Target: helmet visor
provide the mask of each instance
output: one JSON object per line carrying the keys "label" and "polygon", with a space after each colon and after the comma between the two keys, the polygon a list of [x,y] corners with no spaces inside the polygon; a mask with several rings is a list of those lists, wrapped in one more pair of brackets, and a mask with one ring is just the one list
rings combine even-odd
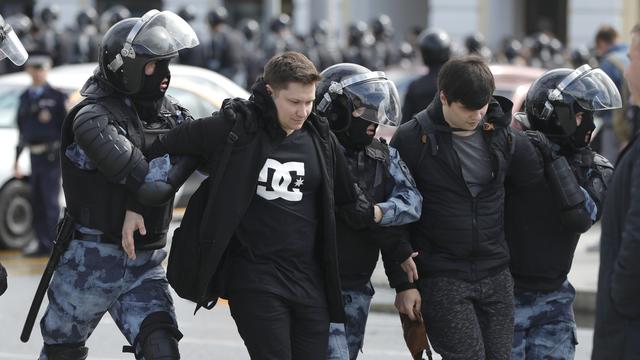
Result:
{"label": "helmet visor", "polygon": [[23,45],[18,38],[15,32],[7,23],[3,28],[0,29],[0,39],[2,39],[2,43],[0,45],[0,60],[6,57],[16,65],[23,65],[27,59],[28,55]]}
{"label": "helmet visor", "polygon": [[[571,96],[584,110],[591,111],[607,110],[620,108],[622,105],[621,96],[615,84],[608,75],[607,75],[600,69],[592,69],[582,66],[566,77],[550,95],[550,100],[556,100],[552,97],[557,95],[557,90],[559,90],[562,96],[567,95]],[[568,83],[564,82],[568,79]]]}
{"label": "helmet visor", "polygon": [[381,125],[396,126],[399,122],[401,115],[399,97],[395,84],[385,78],[377,78],[356,83],[345,87],[343,91],[349,99],[353,105],[353,115],[373,123]]}
{"label": "helmet visor", "polygon": [[150,53],[154,55],[161,56],[169,55],[185,48],[191,48],[198,45],[199,41],[195,32],[191,26],[184,20],[173,12],[167,11],[149,10],[138,22],[131,31],[127,40],[130,44],[144,48]]}

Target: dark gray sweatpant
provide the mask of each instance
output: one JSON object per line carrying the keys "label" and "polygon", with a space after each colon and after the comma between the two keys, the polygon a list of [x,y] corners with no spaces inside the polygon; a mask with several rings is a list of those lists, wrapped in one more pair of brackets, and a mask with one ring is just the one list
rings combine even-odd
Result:
{"label": "dark gray sweatpant", "polygon": [[451,278],[441,277],[426,278],[421,281],[420,290],[422,298],[422,311],[428,336],[435,351],[441,355],[443,360],[497,360],[510,359],[514,328],[514,310],[513,281],[509,270],[504,270],[498,274],[475,282],[470,282]]}

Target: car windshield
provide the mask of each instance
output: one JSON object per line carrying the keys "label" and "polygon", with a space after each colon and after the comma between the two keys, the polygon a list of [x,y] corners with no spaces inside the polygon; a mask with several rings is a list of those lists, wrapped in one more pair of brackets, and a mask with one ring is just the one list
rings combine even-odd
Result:
{"label": "car windshield", "polygon": [[25,87],[19,86],[3,86],[0,90],[0,128],[16,128],[16,121],[17,111],[19,103],[19,97]]}

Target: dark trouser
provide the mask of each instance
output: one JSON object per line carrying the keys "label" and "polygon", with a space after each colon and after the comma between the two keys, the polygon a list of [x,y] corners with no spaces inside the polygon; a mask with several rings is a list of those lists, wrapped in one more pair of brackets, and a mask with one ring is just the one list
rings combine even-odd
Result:
{"label": "dark trouser", "polygon": [[243,339],[252,360],[326,360],[329,329],[329,316],[327,308],[308,305],[293,302],[275,294],[255,291],[257,292],[235,292],[231,294],[229,301],[231,314],[235,321],[240,335]]}
{"label": "dark trouser", "polygon": [[428,336],[435,351],[441,355],[443,360],[466,360],[470,359],[481,360],[487,359],[494,360],[510,359],[514,326],[513,281],[509,271],[505,269],[502,273],[475,282],[471,282],[443,277],[427,278],[421,281],[420,289],[422,300],[422,311]]}
{"label": "dark trouser", "polygon": [[55,228],[60,215],[59,199],[61,171],[60,172],[59,157],[56,152],[51,154],[31,155],[31,174],[30,178],[31,192],[31,199],[33,211],[33,226],[41,248],[50,249],[52,248],[55,235]]}

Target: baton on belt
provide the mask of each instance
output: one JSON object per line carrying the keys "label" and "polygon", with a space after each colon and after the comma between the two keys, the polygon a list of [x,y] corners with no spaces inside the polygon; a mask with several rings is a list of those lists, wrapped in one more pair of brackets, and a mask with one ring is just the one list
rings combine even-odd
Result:
{"label": "baton on belt", "polygon": [[20,336],[20,340],[26,343],[29,339],[38,313],[52,277],[61,257],[67,249],[70,242],[73,236],[75,222],[65,208],[65,215],[60,221],[57,226],[57,233],[52,252],[45,268],[32,302]]}

